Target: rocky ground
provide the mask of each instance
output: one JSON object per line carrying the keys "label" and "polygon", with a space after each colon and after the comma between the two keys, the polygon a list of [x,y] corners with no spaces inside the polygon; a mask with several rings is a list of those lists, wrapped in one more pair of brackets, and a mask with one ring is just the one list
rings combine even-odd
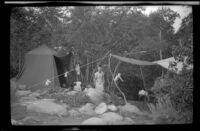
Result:
{"label": "rocky ground", "polygon": [[[60,117],[57,115],[52,115],[44,113],[40,113],[28,111],[24,108],[25,107],[20,105],[16,105],[12,107],[12,119],[17,121],[18,123],[16,124],[29,125],[80,125],[84,124],[88,125],[97,125],[101,124],[103,125],[118,124],[116,125],[125,124],[161,124],[165,123],[164,121],[160,121],[154,120],[153,119],[148,112],[142,112],[138,114],[136,113],[126,112],[122,112],[116,111],[118,112],[113,112],[113,118],[109,118],[107,119],[112,119],[107,121],[108,122],[104,122],[104,119],[101,119],[104,114],[104,117],[106,113],[110,113],[113,111],[108,111],[101,114],[96,114],[88,115],[84,113],[76,112],[74,114],[70,112],[65,116]],[[110,121],[112,122],[109,123],[109,121]],[[108,117],[110,117],[109,114]],[[20,108],[22,109],[17,109]],[[98,118],[100,119],[95,119]]]}
{"label": "rocky ground", "polygon": [[[98,104],[88,103],[79,107],[71,107],[61,102],[58,103],[51,99],[49,100],[46,97],[42,98],[41,95],[43,93],[33,93],[27,92],[21,91],[23,92],[18,92],[18,100],[11,104],[11,110],[12,124],[19,125],[111,125],[142,124],[164,124],[168,122],[166,120],[162,120],[154,119],[148,111],[146,106],[144,106],[144,103],[132,101],[128,101],[127,105],[117,105],[111,104],[109,105],[103,102],[103,101]],[[47,102],[49,107],[46,107],[45,103],[39,104],[34,103],[44,99],[49,101],[45,101]],[[72,93],[71,95],[76,95],[76,93]],[[42,109],[46,108],[48,109]]]}

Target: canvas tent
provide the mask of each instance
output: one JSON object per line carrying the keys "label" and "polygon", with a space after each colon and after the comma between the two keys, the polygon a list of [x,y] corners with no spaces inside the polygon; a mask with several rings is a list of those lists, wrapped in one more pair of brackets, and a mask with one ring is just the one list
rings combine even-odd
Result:
{"label": "canvas tent", "polygon": [[[47,87],[45,84],[46,80],[50,79],[50,80],[51,82],[48,86],[48,88],[52,88],[59,87],[64,83],[67,83],[66,78],[62,75],[58,77],[54,77],[56,76],[63,73],[64,71],[62,61],[67,61],[67,63],[70,63],[69,56],[67,55],[62,57],[57,55],[57,52],[45,45],[42,45],[32,50],[27,53],[25,57],[25,62],[22,69],[20,73],[17,77],[17,82],[20,84],[24,84],[32,88],[29,89],[32,90],[36,90],[41,88],[45,88]],[[55,78],[53,79],[50,78]]]}

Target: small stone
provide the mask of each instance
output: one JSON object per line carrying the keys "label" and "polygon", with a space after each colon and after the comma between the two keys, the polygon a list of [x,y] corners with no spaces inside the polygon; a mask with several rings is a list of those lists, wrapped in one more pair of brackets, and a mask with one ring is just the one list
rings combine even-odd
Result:
{"label": "small stone", "polygon": [[100,114],[102,114],[108,110],[106,109],[108,109],[106,104],[103,102],[99,104],[95,109],[95,113]]}
{"label": "small stone", "polygon": [[108,109],[112,111],[117,111],[117,107],[114,105],[108,105]]}
{"label": "small stone", "polygon": [[18,85],[18,88],[21,90],[25,90],[26,89],[26,85]]}

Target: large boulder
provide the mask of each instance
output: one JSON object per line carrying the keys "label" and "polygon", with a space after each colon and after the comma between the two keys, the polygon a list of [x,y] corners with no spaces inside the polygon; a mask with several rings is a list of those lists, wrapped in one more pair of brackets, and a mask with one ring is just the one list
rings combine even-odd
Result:
{"label": "large boulder", "polygon": [[125,124],[135,124],[135,121],[128,117],[125,117],[124,120]]}
{"label": "large boulder", "polygon": [[49,89],[45,88],[46,89],[39,89],[34,92],[41,94],[39,95],[43,95],[47,94]]}
{"label": "large boulder", "polygon": [[128,117],[125,117],[123,120],[110,122],[110,124],[115,125],[128,125],[135,124],[135,120],[134,122],[131,118]]}
{"label": "large boulder", "polygon": [[24,118],[25,116],[26,118],[27,112],[28,114],[26,107],[24,106],[18,105],[14,105],[16,106],[12,106],[11,109],[11,118],[16,120],[20,120]]}
{"label": "large boulder", "polygon": [[119,106],[120,110],[123,112],[127,112],[132,113],[141,114],[141,112],[137,106],[133,105],[132,105],[129,103],[127,103],[127,104],[123,106]]}
{"label": "large boulder", "polygon": [[44,113],[51,114],[51,115],[55,114],[59,116],[63,115],[67,115],[67,105],[65,104],[58,104],[54,103],[54,100],[50,99],[43,99],[36,101],[32,102],[27,105],[27,110],[36,112],[40,113]]}
{"label": "large boulder", "polygon": [[106,121],[108,123],[112,124],[116,122],[117,121],[119,121],[123,120],[123,117],[120,115],[114,112],[107,112],[105,113],[100,116],[104,121]]}
{"label": "large boulder", "polygon": [[11,124],[14,125],[22,125],[23,123],[13,119],[11,119]]}
{"label": "large boulder", "polygon": [[39,100],[37,98],[28,96],[28,98],[26,95],[25,97],[21,97],[19,100],[20,103],[23,103],[29,101],[34,101]]}
{"label": "large boulder", "polygon": [[98,104],[102,101],[103,97],[103,92],[102,92],[97,89],[93,88],[86,88],[84,91],[85,94],[89,97],[92,102]]}
{"label": "large boulder", "polygon": [[84,105],[80,108],[79,107],[79,112],[83,113],[81,114],[91,115],[95,114],[94,110],[92,109],[94,109],[94,105],[90,103],[88,103]]}
{"label": "large boulder", "polygon": [[16,95],[19,96],[25,96],[31,94],[31,91],[29,90],[24,91],[26,90],[18,90],[17,92],[16,90]]}
{"label": "large boulder", "polygon": [[34,93],[29,94],[29,97],[39,97],[41,95],[37,92],[32,92]]}
{"label": "large boulder", "polygon": [[82,125],[106,125],[106,122],[102,119],[97,117],[94,117],[90,118],[82,122]]}
{"label": "large boulder", "polygon": [[95,113],[100,114],[102,114],[108,110],[106,103],[103,102],[99,104],[95,109]]}

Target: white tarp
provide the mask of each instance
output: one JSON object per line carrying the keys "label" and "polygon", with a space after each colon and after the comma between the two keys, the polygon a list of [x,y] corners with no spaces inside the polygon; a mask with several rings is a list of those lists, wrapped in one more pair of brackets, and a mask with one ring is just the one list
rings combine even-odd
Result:
{"label": "white tarp", "polygon": [[[169,70],[173,70],[169,68],[170,63],[172,62],[176,62],[177,64],[176,69],[177,67],[177,69],[176,73],[180,73],[181,69],[182,71],[183,66],[183,62],[177,62],[174,57],[172,57],[165,59],[152,62],[158,64],[163,67]],[[190,69],[192,68],[192,65],[191,65],[187,68]],[[188,57],[185,57],[185,61],[187,58]]]}
{"label": "white tarp", "polygon": [[[156,61],[152,62],[140,60],[138,60],[131,58],[123,57],[115,55],[110,55],[117,59],[122,61],[125,62],[132,64],[139,65],[159,65],[169,70],[174,70],[170,68],[169,67],[169,66],[171,62],[175,62],[176,60],[175,61],[174,57],[172,57]],[[183,62],[177,62],[177,68],[176,66],[177,70],[176,73],[178,73],[182,70],[183,66]],[[193,67],[193,65],[188,65],[190,66],[186,69],[192,69]],[[187,56],[183,59],[186,59],[183,61],[186,61],[187,57]]]}

